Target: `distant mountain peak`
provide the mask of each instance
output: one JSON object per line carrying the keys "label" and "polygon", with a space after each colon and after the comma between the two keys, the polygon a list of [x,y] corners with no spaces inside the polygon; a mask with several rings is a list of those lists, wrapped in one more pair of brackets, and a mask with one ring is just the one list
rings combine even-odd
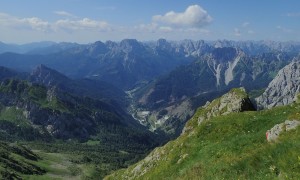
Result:
{"label": "distant mountain peak", "polygon": [[0,80],[3,80],[9,78],[17,77],[21,74],[11,69],[1,66],[0,67]]}
{"label": "distant mountain peak", "polygon": [[159,39],[158,41],[157,39],[156,47],[160,49],[170,50],[172,47],[171,48],[171,43],[170,43],[165,39]]}
{"label": "distant mountain peak", "polygon": [[294,61],[289,64],[280,70],[274,79],[271,81],[263,94],[257,98],[256,97],[257,104],[259,108],[271,108],[277,106],[286,105],[291,103],[295,101],[297,96],[299,92],[300,94],[300,61]]}
{"label": "distant mountain peak", "polygon": [[139,42],[135,39],[125,39],[121,41],[119,45],[122,50],[127,53],[132,52],[137,53],[137,51],[140,51],[144,49],[144,48],[143,44]]}
{"label": "distant mountain peak", "polygon": [[31,82],[37,83],[41,83],[47,86],[53,86],[64,82],[69,80],[69,78],[59,72],[48,67],[42,64],[40,64],[31,72],[30,77]]}
{"label": "distant mountain peak", "polygon": [[98,55],[107,53],[109,49],[107,48],[106,44],[100,41],[96,41],[96,42],[92,44],[89,46],[88,47],[89,55],[93,56],[97,56]]}
{"label": "distant mountain peak", "polygon": [[218,60],[221,61],[226,62],[231,61],[236,57],[237,57],[240,52],[241,54],[241,50],[238,49],[233,47],[223,47],[221,48],[215,48],[212,52],[212,54],[211,52],[213,58]]}
{"label": "distant mountain peak", "polygon": [[55,70],[48,67],[45,65],[41,64],[37,66],[36,67],[32,72],[31,75],[43,74],[47,73],[51,73],[60,74],[61,76],[65,76],[64,75]]}

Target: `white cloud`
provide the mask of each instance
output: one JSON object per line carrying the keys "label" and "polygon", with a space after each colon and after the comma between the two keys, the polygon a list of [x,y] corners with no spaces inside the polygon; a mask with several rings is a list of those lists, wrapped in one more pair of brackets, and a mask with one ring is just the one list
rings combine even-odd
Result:
{"label": "white cloud", "polygon": [[245,28],[249,26],[251,24],[248,22],[244,22],[242,25],[243,28]]}
{"label": "white cloud", "polygon": [[16,18],[5,13],[0,13],[0,21],[1,27],[12,27],[20,23],[20,21]]}
{"label": "white cloud", "polygon": [[74,17],[72,18],[76,17],[76,16],[72,14],[65,11],[54,11],[54,14],[61,16],[68,17]]}
{"label": "white cloud", "polygon": [[158,28],[160,29],[159,30],[166,33],[168,32],[172,32],[174,30],[170,27],[166,26],[162,26]]}
{"label": "white cloud", "polygon": [[248,35],[255,34],[255,32],[249,28],[250,24],[249,22],[243,22],[241,25],[236,28],[233,29],[234,32],[233,33],[234,36],[239,37],[244,36],[248,34]]}
{"label": "white cloud", "polygon": [[280,30],[286,33],[290,33],[294,31],[291,29],[290,29],[280,26],[275,27],[279,30]]}
{"label": "white cloud", "polygon": [[154,33],[158,30],[159,27],[157,23],[151,23],[149,24],[141,24],[137,26],[134,27],[134,29],[140,31],[144,31]]}
{"label": "white cloud", "polygon": [[8,27],[19,28],[30,29],[40,31],[49,31],[50,24],[48,22],[36,17],[26,18],[20,18],[12,16],[8,14],[2,13],[0,13],[0,22],[2,26]]}
{"label": "white cloud", "polygon": [[200,28],[212,22],[212,17],[208,14],[206,10],[204,10],[201,6],[197,5],[191,5],[183,12],[177,13],[173,11],[168,12],[164,15],[156,15],[151,18],[155,22],[174,26],[181,27],[193,27]]}
{"label": "white cloud", "polygon": [[68,30],[91,30],[102,31],[106,31],[111,30],[111,28],[109,24],[107,22],[103,21],[98,21],[87,18],[83,18],[85,19],[76,20],[72,20],[66,19],[56,21],[54,25],[55,30],[61,30],[59,29]]}
{"label": "white cloud", "polygon": [[286,16],[291,17],[300,17],[300,12],[290,12],[292,13],[287,13]]}
{"label": "white cloud", "polygon": [[237,36],[241,36],[241,31],[237,28],[235,28],[234,31],[234,35]]}
{"label": "white cloud", "polygon": [[32,29],[40,31],[49,31],[50,26],[49,22],[45,21],[42,20],[42,19],[35,17],[31,17],[33,18],[24,18],[20,20],[21,23],[25,25],[29,25]]}
{"label": "white cloud", "polygon": [[[103,31],[107,31],[112,29],[110,25],[107,22],[103,21],[99,21],[87,18],[79,19],[75,20],[65,19],[60,19],[54,22],[48,22],[36,17],[24,18],[20,18],[12,16],[8,14],[2,13],[0,13],[0,23],[2,27],[5,27],[19,29],[29,29],[37,31],[46,32],[58,31],[63,30],[67,30],[68,32],[76,30],[88,30]],[[72,14],[67,14],[64,12],[59,12],[59,14],[68,16]]]}
{"label": "white cloud", "polygon": [[252,30],[248,30],[247,33],[250,34],[254,34],[256,33]]}

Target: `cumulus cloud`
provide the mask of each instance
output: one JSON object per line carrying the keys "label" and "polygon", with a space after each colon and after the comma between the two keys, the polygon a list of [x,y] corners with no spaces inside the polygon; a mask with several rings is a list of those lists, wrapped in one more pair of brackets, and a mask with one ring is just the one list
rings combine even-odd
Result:
{"label": "cumulus cloud", "polygon": [[48,31],[50,26],[49,22],[48,22],[36,17],[26,18],[20,18],[12,16],[8,14],[2,13],[0,13],[0,22],[2,26],[18,28],[31,29],[39,31]]}
{"label": "cumulus cloud", "polygon": [[1,27],[12,27],[20,23],[20,21],[16,18],[5,13],[0,13],[0,21]]}
{"label": "cumulus cloud", "polygon": [[33,18],[25,18],[20,20],[21,23],[25,25],[29,25],[32,29],[40,31],[48,31],[50,27],[50,26],[49,22],[45,21],[42,20],[42,19],[35,17],[31,17]]}
{"label": "cumulus cloud", "polygon": [[200,28],[212,22],[212,18],[208,13],[208,12],[198,5],[191,5],[183,12],[175,13],[177,12],[172,11],[168,12],[164,15],[156,15],[151,18],[154,22],[180,27],[193,27]]}
{"label": "cumulus cloud", "polygon": [[148,32],[155,33],[158,29],[159,27],[157,23],[151,23],[149,24],[141,24],[134,27],[135,30]]}
{"label": "cumulus cloud", "polygon": [[163,32],[172,32],[173,30],[173,28],[166,26],[163,26],[159,27],[159,30]]}
{"label": "cumulus cloud", "polygon": [[77,20],[71,20],[67,19],[59,20],[55,22],[54,27],[57,30],[61,29],[66,30],[93,30],[102,31],[106,31],[111,29],[108,23],[104,21],[98,21],[87,18],[83,18],[85,19]]}
{"label": "cumulus cloud", "polygon": [[76,17],[76,16],[72,14],[65,11],[54,11],[54,14],[61,16],[68,17]]}
{"label": "cumulus cloud", "polygon": [[[45,21],[37,17],[24,18],[20,18],[12,16],[8,14],[2,13],[0,13],[0,23],[2,27],[8,27],[20,29],[29,29],[37,31],[48,32],[64,30],[67,30],[68,32],[78,30],[87,30],[104,31],[111,30],[111,27],[107,22],[103,21],[99,21],[87,18],[73,20],[67,19],[60,19],[54,22],[51,22]],[[65,16],[71,16],[75,17],[73,15],[66,12],[60,11],[62,12],[56,12],[59,14]]]}

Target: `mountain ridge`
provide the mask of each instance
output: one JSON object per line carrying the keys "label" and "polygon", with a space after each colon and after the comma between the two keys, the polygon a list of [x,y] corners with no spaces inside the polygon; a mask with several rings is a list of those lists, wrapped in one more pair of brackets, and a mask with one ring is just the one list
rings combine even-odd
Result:
{"label": "mountain ridge", "polygon": [[297,96],[300,92],[300,80],[299,82],[300,74],[300,70],[299,72],[300,64],[299,57],[292,60],[294,61],[287,65],[279,71],[275,78],[271,81],[266,89],[263,94],[255,99],[257,103],[258,108],[262,109],[263,108],[268,108],[268,109],[276,106],[285,105],[289,104],[297,100]]}
{"label": "mountain ridge", "polygon": [[[172,71],[168,74],[156,80],[145,87],[135,94],[137,114],[144,112],[149,112],[146,117],[140,116],[145,121],[147,125],[166,132],[170,134],[179,134],[181,129],[185,123],[195,111],[198,106],[204,105],[206,101],[210,101],[225,92],[232,88],[243,86],[249,91],[266,87],[280,69],[292,60],[293,56],[286,53],[269,53],[252,56],[248,55],[240,49],[232,47],[226,47],[224,48],[216,48],[210,53],[204,55],[195,61],[187,65],[181,66]],[[179,112],[172,110],[179,106],[183,106],[187,110]],[[168,112],[163,115],[167,119],[161,120],[160,112]]]}

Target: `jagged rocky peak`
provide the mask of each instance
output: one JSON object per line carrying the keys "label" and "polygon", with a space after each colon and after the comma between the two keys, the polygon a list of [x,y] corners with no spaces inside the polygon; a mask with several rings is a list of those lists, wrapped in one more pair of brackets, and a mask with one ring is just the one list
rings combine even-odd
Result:
{"label": "jagged rocky peak", "polygon": [[203,40],[194,41],[190,40],[184,40],[182,43],[183,48],[184,46],[184,52],[187,56],[192,55],[190,56],[198,57],[204,54],[209,53],[214,49],[214,48],[207,43]]}
{"label": "jagged rocky peak", "polygon": [[211,47],[213,46],[211,46],[203,40],[199,40],[194,43],[195,49],[199,49],[208,51],[213,48]]}
{"label": "jagged rocky peak", "polygon": [[230,47],[234,47],[232,45],[232,41],[226,40],[219,40],[214,42],[213,41],[213,46],[216,48]]}
{"label": "jagged rocky peak", "polygon": [[195,45],[193,41],[188,39],[187,39],[183,41],[182,44],[185,48],[192,50],[196,50],[195,47]]}
{"label": "jagged rocky peak", "polygon": [[110,40],[109,40],[105,42],[105,44],[107,47],[107,48],[111,49],[116,46],[117,46],[117,43]]}
{"label": "jagged rocky peak", "polygon": [[211,55],[212,54],[213,59],[215,59],[221,62],[225,62],[232,61],[240,52],[241,51],[236,48],[228,47],[225,47],[221,48],[216,48],[212,51]]}
{"label": "jagged rocky peak", "polygon": [[40,64],[32,71],[29,78],[31,82],[36,83],[40,83],[47,86],[52,86],[60,82],[64,82],[69,80],[67,77],[57,71],[50,68],[42,64]]}
{"label": "jagged rocky peak", "polygon": [[119,45],[122,49],[124,52],[128,53],[134,51],[135,53],[143,49],[144,49],[143,44],[139,42],[135,39],[125,39],[121,41]]}
{"label": "jagged rocky peak", "polygon": [[[196,117],[197,123],[199,125],[203,122],[208,120],[215,116],[226,115],[230,113],[237,112],[250,111],[254,111],[255,107],[249,98],[248,95],[243,87],[239,88],[235,88],[231,90],[230,91],[219,98],[212,101],[213,102],[208,102],[203,106],[196,112],[197,118]],[[184,133],[188,132],[194,128],[192,124],[194,123],[187,123],[187,124],[183,130],[182,133]]]}
{"label": "jagged rocky peak", "polygon": [[263,94],[257,98],[256,99],[257,105],[259,109],[268,108],[268,109],[277,106],[286,105],[291,103],[295,101],[296,100],[296,96],[300,93],[300,62],[298,58],[297,57],[298,61],[294,61],[289,64],[279,71],[275,78],[271,81]]}
{"label": "jagged rocky peak", "polygon": [[165,39],[158,39],[156,45],[157,48],[160,49],[165,50],[169,50],[173,47],[171,47],[171,43],[167,42],[167,40]]}
{"label": "jagged rocky peak", "polygon": [[31,73],[31,75],[36,75],[40,76],[46,74],[44,73],[49,73],[49,71],[53,71],[51,69],[46,66],[42,64],[38,65]]}
{"label": "jagged rocky peak", "polygon": [[216,78],[216,84],[218,87],[223,85],[227,85],[234,80],[235,80],[234,71],[236,67],[239,63],[243,56],[244,57],[245,57],[245,53],[241,50],[237,48],[229,47],[226,47],[222,48],[217,48],[213,49],[211,53],[208,56],[208,60],[207,62],[210,69],[215,76]]}
{"label": "jagged rocky peak", "polygon": [[89,52],[92,56],[94,55],[103,54],[107,52],[108,52],[108,48],[107,47],[105,43],[104,45],[104,43],[100,41],[96,41],[95,43],[91,44],[91,46],[89,46]]}

